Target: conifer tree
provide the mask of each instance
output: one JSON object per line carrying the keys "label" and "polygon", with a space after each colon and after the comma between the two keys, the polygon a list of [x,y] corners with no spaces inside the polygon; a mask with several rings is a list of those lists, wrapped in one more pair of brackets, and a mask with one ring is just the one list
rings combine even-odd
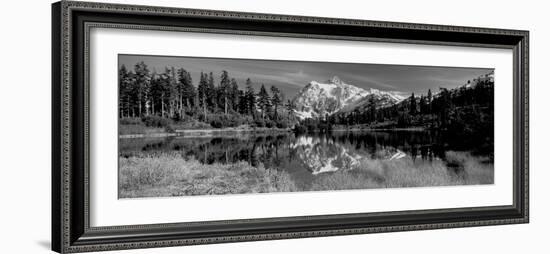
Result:
{"label": "conifer tree", "polygon": [[228,72],[225,70],[223,70],[220,79],[220,84],[219,89],[220,95],[223,100],[224,108],[224,114],[228,115],[228,102],[230,95],[230,80]]}
{"label": "conifer tree", "polygon": [[143,61],[138,63],[134,66],[135,78],[134,88],[134,92],[137,98],[138,113],[137,116],[140,117],[142,116],[143,108],[150,84],[150,72],[146,64]]}
{"label": "conifer tree", "polygon": [[274,107],[274,120],[277,120],[278,118],[278,108],[282,103],[283,100],[281,91],[276,87],[272,85],[270,89],[272,94],[271,103]]}
{"label": "conifer tree", "polygon": [[268,93],[263,83],[258,94],[258,107],[259,107],[261,111],[261,115],[262,119],[265,119],[265,113],[269,111],[270,103],[270,98]]}
{"label": "conifer tree", "polygon": [[291,115],[293,112],[295,107],[293,103],[292,103],[290,99],[288,99],[285,105],[285,107],[287,111],[287,119],[290,120]]}
{"label": "conifer tree", "polygon": [[246,109],[247,113],[253,116],[255,115],[256,109],[256,96],[253,86],[252,88],[252,83],[249,77],[246,81],[246,90],[245,95],[246,105]]}
{"label": "conifer tree", "polygon": [[132,88],[133,85],[130,78],[130,74],[127,69],[125,65],[122,65],[119,70],[119,101],[120,117],[129,117],[130,115],[130,100]]}
{"label": "conifer tree", "polygon": [[238,102],[237,109],[238,113],[243,115],[247,115],[247,101],[245,96],[245,92],[241,90],[238,90]]}
{"label": "conifer tree", "polygon": [[417,106],[416,99],[414,94],[413,92],[410,98],[410,113],[411,115],[415,115],[417,112]]}
{"label": "conifer tree", "polygon": [[207,99],[208,103],[212,110],[212,111],[216,111],[217,107],[218,107],[217,98],[217,93],[215,85],[214,80],[213,72],[210,72],[208,76],[207,88]]}
{"label": "conifer tree", "polygon": [[201,71],[200,75],[200,79],[198,87],[198,93],[200,106],[202,106],[204,117],[204,122],[207,122],[207,104],[208,87],[207,74],[206,74]]}
{"label": "conifer tree", "polygon": [[426,101],[428,105],[427,108],[427,113],[430,114],[432,113],[432,93],[430,88],[428,91],[427,97],[427,101]]}
{"label": "conifer tree", "polygon": [[422,95],[421,95],[419,103],[419,110],[420,108],[419,113],[421,114],[425,114],[427,113],[427,109],[426,109],[427,107],[425,97]]}
{"label": "conifer tree", "polygon": [[238,83],[237,83],[236,79],[232,78],[230,84],[229,92],[231,105],[232,110],[236,112],[238,111],[239,95]]}

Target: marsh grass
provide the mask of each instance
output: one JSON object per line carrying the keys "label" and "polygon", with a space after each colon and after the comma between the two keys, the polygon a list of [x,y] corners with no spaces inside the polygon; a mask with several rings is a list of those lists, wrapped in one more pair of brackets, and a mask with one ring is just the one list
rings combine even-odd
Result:
{"label": "marsh grass", "polygon": [[457,164],[462,166],[463,170],[464,170],[462,176],[465,180],[466,184],[472,185],[475,184],[494,184],[494,165],[492,161],[489,157],[475,157],[470,154],[471,153],[463,152],[448,151],[445,155],[447,161],[451,161]]}
{"label": "marsh grass", "polygon": [[[418,187],[441,186],[468,185],[493,184],[494,175],[493,164],[480,159],[465,152],[458,152],[450,151],[446,153],[446,161],[440,160],[430,161],[418,159],[414,160],[407,158],[396,160],[387,160],[365,159],[361,160],[360,164],[350,171],[338,171],[331,174],[321,175],[313,182],[312,190],[331,190],[385,188]],[[456,165],[458,168],[449,168],[448,164]]]}
{"label": "marsh grass", "polygon": [[176,154],[163,154],[159,156],[120,158],[120,174],[119,183],[120,189],[119,198],[144,197],[158,197],[192,195],[234,194],[245,193],[287,192],[298,191],[293,182],[285,172],[266,169],[261,166],[253,167],[243,162],[229,165],[219,164],[202,164],[195,160],[186,160]]}
{"label": "marsh grass", "polygon": [[445,160],[435,160],[431,161],[419,159],[414,160],[410,157],[394,160],[370,159],[362,159],[359,164],[350,170],[344,170],[316,175],[310,185],[299,187],[285,170],[265,169],[262,164],[256,167],[251,166],[245,162],[240,162],[232,164],[203,164],[193,159],[187,160],[177,153],[148,154],[140,156],[120,157],[119,198],[150,197],[255,193],[309,191],[385,188],[416,187],[492,184],[494,177],[493,164],[486,158],[474,157],[470,153],[449,151],[445,155]]}

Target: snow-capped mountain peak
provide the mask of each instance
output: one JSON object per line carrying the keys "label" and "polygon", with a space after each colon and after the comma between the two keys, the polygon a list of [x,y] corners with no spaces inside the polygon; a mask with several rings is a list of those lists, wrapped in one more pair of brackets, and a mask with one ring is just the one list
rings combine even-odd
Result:
{"label": "snow-capped mountain peak", "polygon": [[370,95],[383,100],[385,104],[392,104],[400,102],[404,98],[395,93],[383,91],[371,88],[367,90],[346,83],[336,76],[334,76],[325,83],[321,83],[316,81],[312,81],[307,85],[294,97],[293,101],[296,108],[295,112],[298,117],[302,119],[309,118],[323,117],[354,106],[363,101]]}

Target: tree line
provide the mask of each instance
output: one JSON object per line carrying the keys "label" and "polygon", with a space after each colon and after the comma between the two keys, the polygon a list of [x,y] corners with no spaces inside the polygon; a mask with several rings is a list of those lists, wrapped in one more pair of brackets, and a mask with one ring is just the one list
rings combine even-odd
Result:
{"label": "tree line", "polygon": [[293,108],[290,100],[285,101],[285,95],[278,87],[272,86],[267,90],[263,83],[258,93],[254,91],[253,83],[250,78],[246,79],[244,89],[240,89],[237,80],[229,75],[228,71],[223,69],[216,84],[213,72],[201,72],[199,80],[195,85],[190,73],[183,68],[165,67],[164,73],[151,72],[147,65],[143,61],[135,64],[131,71],[123,64],[119,70],[119,118],[146,118],[151,116],[179,121],[200,121],[218,128],[246,124],[262,127],[286,127],[292,118],[291,112]]}

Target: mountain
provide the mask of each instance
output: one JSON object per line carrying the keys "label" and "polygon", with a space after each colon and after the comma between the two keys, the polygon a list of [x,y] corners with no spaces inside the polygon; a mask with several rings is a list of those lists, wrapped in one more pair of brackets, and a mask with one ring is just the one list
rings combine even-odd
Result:
{"label": "mountain", "polygon": [[396,93],[383,91],[371,88],[367,90],[345,83],[336,76],[324,83],[312,81],[307,85],[292,99],[295,106],[295,113],[300,119],[320,117],[333,114],[342,110],[348,110],[367,103],[373,99],[379,103],[379,106],[388,106],[402,101],[404,98]]}
{"label": "mountain", "polygon": [[376,105],[376,108],[380,108],[387,107],[397,104],[403,101],[405,98],[401,96],[394,93],[381,91],[370,88],[370,94],[360,99],[354,103],[348,105],[340,110],[339,109],[339,113],[350,112],[356,110],[354,109],[364,110],[372,104]]}

